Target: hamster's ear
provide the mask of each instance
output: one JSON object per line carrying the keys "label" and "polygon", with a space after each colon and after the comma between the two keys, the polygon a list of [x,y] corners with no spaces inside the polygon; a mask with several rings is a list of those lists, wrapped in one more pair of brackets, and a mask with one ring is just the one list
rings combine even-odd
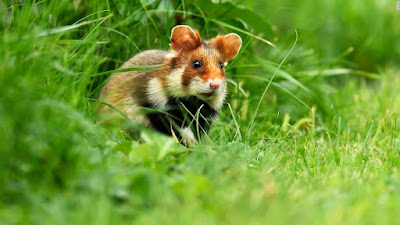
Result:
{"label": "hamster's ear", "polygon": [[235,58],[239,51],[242,45],[242,40],[240,36],[235,33],[231,33],[224,36],[218,36],[211,41],[211,42],[215,48],[219,51],[224,58],[225,61],[229,61]]}
{"label": "hamster's ear", "polygon": [[180,25],[173,27],[171,33],[171,39],[170,37],[171,42],[170,46],[173,50],[177,51],[190,50],[194,49],[201,45],[202,41],[199,32],[196,30],[194,30],[188,26],[184,25]]}

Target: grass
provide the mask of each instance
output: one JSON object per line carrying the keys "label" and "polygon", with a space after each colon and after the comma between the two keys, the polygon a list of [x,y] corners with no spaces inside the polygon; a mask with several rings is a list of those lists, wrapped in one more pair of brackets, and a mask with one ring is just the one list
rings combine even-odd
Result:
{"label": "grass", "polygon": [[[4,224],[291,224],[396,224],[400,222],[396,214],[400,206],[399,146],[399,68],[393,63],[399,60],[400,50],[395,41],[399,33],[398,14],[389,2],[358,1],[337,3],[304,1],[303,5],[289,2],[239,1],[216,3],[204,0],[194,1],[93,1],[0,1],[0,176],[0,220]],[[131,56],[146,49],[167,49],[170,30],[179,21],[199,29],[202,35],[208,38],[220,33],[238,32],[244,41],[240,55],[226,68],[229,75],[229,97],[219,119],[201,143],[189,149],[175,143],[174,139],[149,130],[143,130],[141,143],[132,139],[118,127],[103,127],[97,124],[94,109],[98,103],[96,99],[99,90],[109,75]],[[362,28],[372,11],[380,15],[369,25],[372,32]],[[331,31],[322,20],[328,14]],[[392,29],[389,33],[381,33],[385,29]]]}

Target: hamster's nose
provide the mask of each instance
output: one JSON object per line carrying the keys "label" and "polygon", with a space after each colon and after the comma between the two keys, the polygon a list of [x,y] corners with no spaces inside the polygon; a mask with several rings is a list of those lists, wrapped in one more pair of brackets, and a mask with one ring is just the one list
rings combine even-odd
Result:
{"label": "hamster's nose", "polygon": [[217,80],[212,80],[210,83],[210,88],[214,90],[218,89],[221,84],[221,81]]}

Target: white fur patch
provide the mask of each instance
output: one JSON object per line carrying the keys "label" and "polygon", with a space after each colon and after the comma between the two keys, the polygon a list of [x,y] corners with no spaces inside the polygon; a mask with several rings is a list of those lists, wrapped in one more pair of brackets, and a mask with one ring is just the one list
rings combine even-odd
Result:
{"label": "white fur patch", "polygon": [[209,87],[209,83],[207,86],[206,83],[199,77],[197,76],[192,78],[190,83],[188,87],[189,90],[189,94],[192,95],[198,96],[200,92],[201,93],[209,93],[212,91]]}
{"label": "white fur patch", "polygon": [[218,92],[209,102],[210,106],[217,110],[219,110],[221,107],[225,99],[227,91],[226,88],[226,82],[222,82],[221,86],[218,88]]}
{"label": "white fur patch", "polygon": [[147,93],[147,98],[153,106],[159,107],[161,108],[165,106],[167,104],[168,100],[167,95],[165,91],[162,83],[160,79],[156,77],[154,78],[153,78],[148,82]]}
{"label": "white fur patch", "polygon": [[[209,104],[210,104],[210,106],[217,110],[219,110],[226,96],[226,82],[221,80],[222,79],[217,78],[215,78],[221,81],[221,82],[220,86],[215,90],[211,89],[210,84],[211,81],[209,79],[207,82],[203,82],[201,78],[199,77],[194,77],[191,81],[189,88],[190,94],[198,97]],[[206,97],[201,95],[201,93],[210,93],[214,91],[215,93],[210,97]]]}
{"label": "white fur patch", "polygon": [[179,68],[172,71],[167,77],[167,85],[168,90],[170,93],[171,94],[178,97],[182,97],[187,96],[187,94],[184,90],[184,88],[182,84],[182,76],[185,69],[185,66],[183,66]]}
{"label": "white fur patch", "polygon": [[167,59],[168,58],[171,59],[176,57],[176,53],[174,52],[170,52],[165,55]]}
{"label": "white fur patch", "polygon": [[184,140],[187,140],[185,141],[190,143],[185,143],[189,145],[192,144],[196,144],[197,142],[197,141],[193,132],[189,127],[185,127],[181,130],[181,134]]}

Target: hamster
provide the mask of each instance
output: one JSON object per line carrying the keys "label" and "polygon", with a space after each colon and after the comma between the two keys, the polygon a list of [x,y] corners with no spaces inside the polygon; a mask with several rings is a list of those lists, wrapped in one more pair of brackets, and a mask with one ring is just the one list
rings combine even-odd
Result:
{"label": "hamster", "polygon": [[209,130],[213,119],[217,118],[227,93],[226,75],[224,67],[227,62],[235,58],[241,48],[242,40],[238,34],[232,33],[223,36],[219,35],[209,40],[201,39],[199,32],[186,25],[179,25],[172,28],[170,42],[171,51],[147,50],[134,56],[122,65],[120,69],[142,66],[161,65],[150,69],[116,73],[111,75],[108,81],[101,91],[99,99],[107,104],[100,104],[97,111],[103,118],[99,119],[101,123],[108,123],[116,120],[109,116],[121,117],[115,108],[126,115],[132,122],[153,128],[163,133],[175,136],[186,146],[197,143],[198,138],[205,132]]}

